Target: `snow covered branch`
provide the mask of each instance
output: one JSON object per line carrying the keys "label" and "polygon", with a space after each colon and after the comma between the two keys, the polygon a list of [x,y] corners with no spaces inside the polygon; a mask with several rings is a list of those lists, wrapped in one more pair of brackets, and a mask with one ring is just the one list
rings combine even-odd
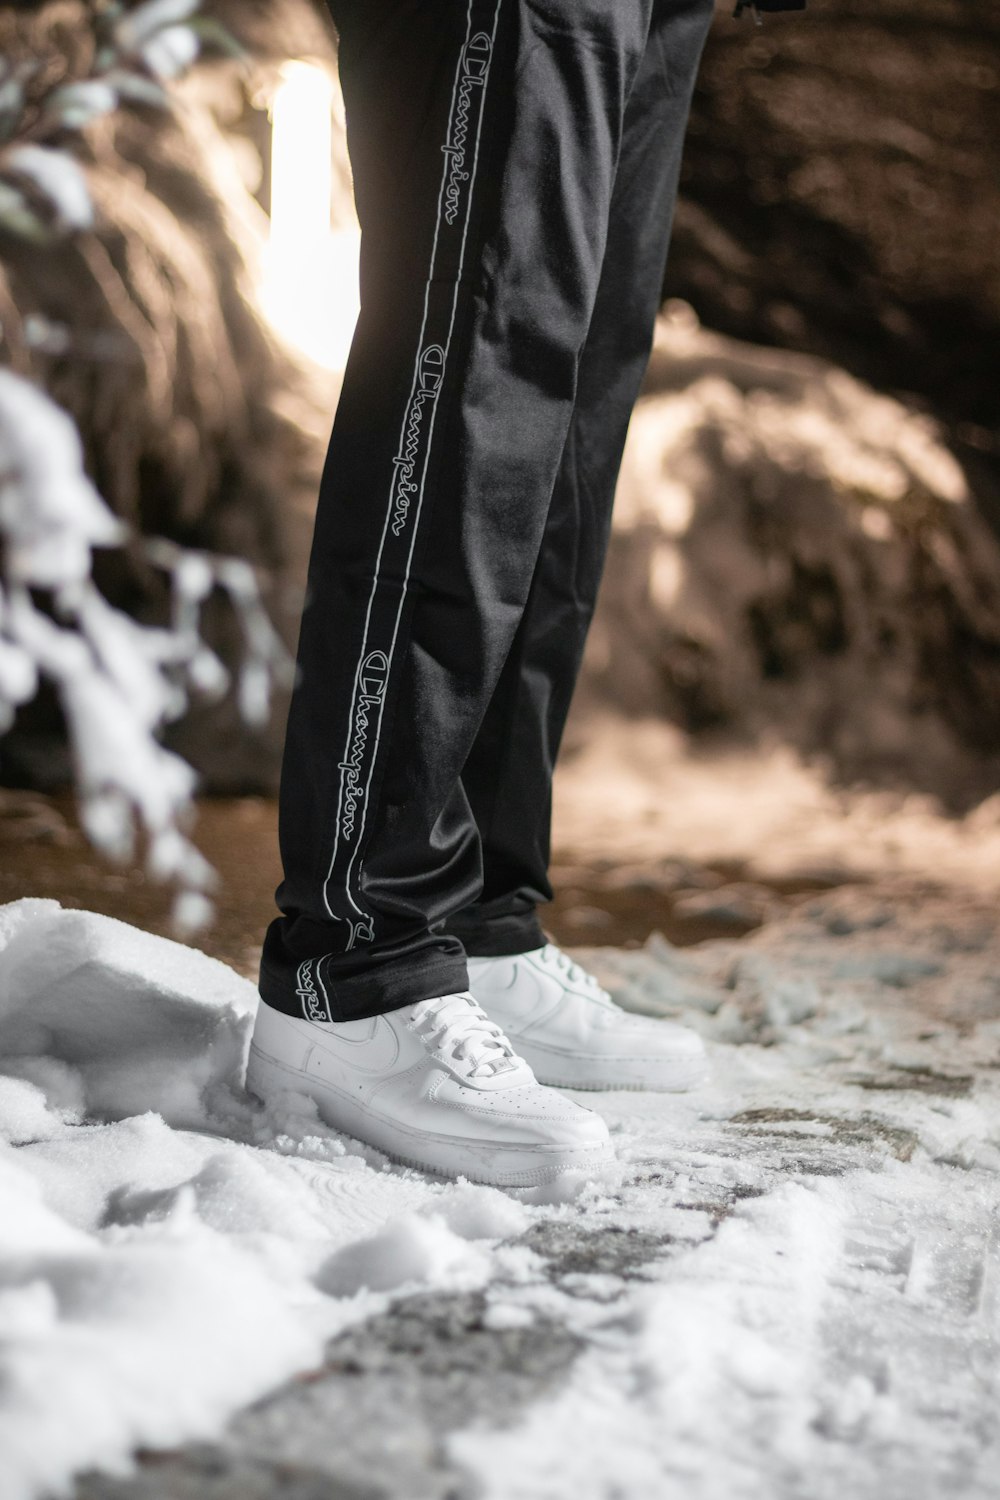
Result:
{"label": "snow covered branch", "polygon": [[128,103],[169,109],[173,101],[165,85],[183,72],[197,59],[204,40],[232,54],[241,54],[236,42],[212,18],[196,15],[201,0],[149,0],[132,9],[117,0],[93,0],[89,15],[94,42],[88,75],[48,82],[50,59],[35,57],[13,61],[0,57],[0,227],[19,236],[43,242],[68,231],[90,228],[93,214],[84,171],[64,147],[72,133]]}
{"label": "snow covered branch", "polygon": [[[264,608],[254,572],[244,561],[186,549],[164,538],[137,538],[110,512],[84,472],[82,447],[74,424],[44,393],[13,372],[0,370],[0,734],[12,724],[16,708],[34,696],[41,676],[49,677],[59,693],[73,753],[84,827],[95,844],[115,858],[133,857],[138,828],[146,834],[148,868],[157,878],[176,882],[180,889],[174,915],[179,926],[189,931],[206,920],[213,872],[184,833],[192,818],[195,774],[185,761],[159,744],[156,732],[185,712],[194,694],[218,696],[228,689],[231,674],[200,636],[201,604],[217,588],[226,593],[241,623],[245,649],[236,688],[243,717],[257,724],[267,717],[273,687],[290,679],[291,662]],[[171,610],[168,624],[154,627],[134,620],[105,600],[91,577],[95,548],[139,546],[150,563],[164,570],[170,580]]]}
{"label": "snow covered branch", "polygon": [[[230,672],[202,638],[202,605],[216,589],[226,595],[240,622],[244,648],[235,693],[244,720],[257,725],[267,719],[273,687],[290,679],[292,664],[267,614],[253,569],[243,560],[185,548],[163,537],[140,536],[113,514],[85,472],[83,446],[74,422],[27,373],[0,368],[0,735],[12,725],[18,707],[33,699],[43,677],[54,683],[65,716],[85,830],[96,845],[115,859],[133,858],[141,834],[149,873],[178,887],[173,916],[179,930],[192,931],[207,920],[215,874],[189,839],[196,772],[157,738],[164,725],[184,715],[194,696],[220,696],[230,687]],[[169,104],[165,85],[197,58],[203,39],[226,47],[226,36],[211,20],[195,15],[199,0],[152,0],[130,9],[114,0],[97,0],[89,9],[93,44],[88,75],[43,86],[44,59],[0,63],[0,229],[17,239],[46,244],[91,230],[95,217],[85,170],[69,151],[75,132],[124,103]],[[92,578],[96,549],[126,548],[166,575],[171,606],[166,624],[142,624],[108,602]]]}

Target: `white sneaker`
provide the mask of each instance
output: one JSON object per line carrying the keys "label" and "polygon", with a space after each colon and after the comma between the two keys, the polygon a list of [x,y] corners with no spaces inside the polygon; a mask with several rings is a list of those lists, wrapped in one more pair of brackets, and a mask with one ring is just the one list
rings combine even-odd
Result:
{"label": "white sneaker", "polygon": [[471,990],[489,1016],[502,1027],[541,1082],[557,1086],[596,1090],[617,1089],[683,1091],[704,1082],[708,1072],[704,1046],[698,1034],[674,1022],[632,1014],[621,1009],[595,979],[551,942],[541,948],[516,956],[468,959]]}
{"label": "white sneaker", "polygon": [[340,1023],[305,1020],[261,1004],[256,1018],[246,1077],[246,1088],[264,1102],[291,1090],[313,1098],[323,1121],[408,1166],[504,1187],[529,1186],[549,1182],[567,1172],[585,1172],[604,1167],[613,1157],[607,1126],[597,1114],[539,1084],[503,1034],[467,992],[427,1000],[369,1019]]}

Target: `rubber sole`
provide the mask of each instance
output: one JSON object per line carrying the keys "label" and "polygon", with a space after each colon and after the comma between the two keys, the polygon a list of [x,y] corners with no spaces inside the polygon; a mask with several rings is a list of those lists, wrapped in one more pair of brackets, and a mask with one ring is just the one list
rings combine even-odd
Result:
{"label": "rubber sole", "polygon": [[679,1093],[691,1091],[707,1082],[711,1071],[706,1060],[671,1065],[661,1062],[645,1079],[613,1080],[608,1077],[571,1077],[550,1071],[550,1061],[520,1038],[512,1037],[512,1043],[532,1069],[538,1082],[547,1086],[589,1092],[610,1092],[614,1091]]}
{"label": "rubber sole", "polygon": [[643,1092],[677,1094],[690,1092],[708,1080],[707,1076],[695,1082],[669,1085],[648,1083],[604,1082],[569,1082],[536,1075],[538,1082],[550,1087],[584,1093]]}
{"label": "rubber sole", "polygon": [[614,1152],[521,1146],[514,1148],[520,1156],[538,1154],[557,1158],[534,1166],[506,1168],[483,1161],[481,1153],[504,1148],[441,1137],[435,1142],[441,1150],[436,1160],[427,1151],[428,1135],[388,1122],[321,1082],[263,1053],[255,1044],[251,1044],[246,1076],[246,1090],[266,1106],[278,1094],[292,1092],[314,1099],[321,1119],[331,1128],[375,1149],[398,1164],[449,1179],[460,1177],[487,1185],[512,1188],[544,1186],[567,1176],[597,1175],[614,1162]]}

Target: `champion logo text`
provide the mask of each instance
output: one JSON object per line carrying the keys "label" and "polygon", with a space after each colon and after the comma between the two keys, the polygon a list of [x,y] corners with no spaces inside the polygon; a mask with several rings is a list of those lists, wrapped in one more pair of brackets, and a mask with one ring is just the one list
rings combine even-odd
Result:
{"label": "champion logo text", "polygon": [[438,345],[432,345],[424,350],[418,365],[417,387],[410,402],[401,450],[394,459],[395,475],[393,490],[393,533],[398,536],[405,526],[410,507],[411,498],[417,493],[419,486],[414,477],[420,457],[422,435],[426,422],[426,409],[435,401],[440,387],[444,365],[444,350]]}
{"label": "champion logo text", "polygon": [[445,195],[445,218],[449,225],[454,224],[458,216],[463,185],[470,180],[471,173],[466,168],[472,111],[471,103],[474,90],[483,88],[486,81],[492,49],[492,39],[487,33],[479,32],[470,40],[463,53],[462,69],[456,105],[448,141],[442,149],[449,163],[448,179]]}
{"label": "champion logo text", "polygon": [[359,692],[355,702],[353,732],[348,755],[340,764],[343,780],[341,831],[347,841],[353,836],[357,807],[363,791],[361,778],[366,755],[372,714],[381,704],[384,698],[388,673],[388,658],[384,652],[377,650],[369,653],[362,665],[359,682]]}
{"label": "champion logo text", "polygon": [[324,999],[317,993],[312,972],[313,960],[305,960],[298,966],[296,992],[300,1001],[304,1018],[316,1022],[330,1022],[330,1015]]}

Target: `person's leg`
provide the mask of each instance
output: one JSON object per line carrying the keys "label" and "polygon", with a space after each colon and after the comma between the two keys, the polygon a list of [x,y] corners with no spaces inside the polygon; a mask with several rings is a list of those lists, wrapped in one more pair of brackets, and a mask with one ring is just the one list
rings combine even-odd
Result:
{"label": "person's leg", "polygon": [[607,543],[614,490],[630,413],[647,363],[675,199],[682,142],[697,65],[712,12],[711,0],[656,0],[646,51],[628,103],[600,285],[579,372],[575,405],[528,603],[498,687],[462,775],[482,836],[485,876],[482,894],[447,923],[467,948],[471,990],[542,1082],[578,1088],[690,1089],[707,1075],[705,1051],[699,1035],[681,1025],[624,1013],[594,979],[545,938],[535,908],[552,896],[547,873],[552,772],[593,609]]}
{"label": "person's leg", "polygon": [[501,676],[461,776],[481,835],[484,860],[483,892],[445,923],[445,931],[460,938],[470,956],[509,955],[537,949],[545,940],[535,908],[552,897],[548,876],[552,774],[594,607],[607,545],[613,498],[630,414],[646,367],[661,291],[685,131],[698,63],[713,10],[712,0],[656,0],[647,45],[627,106],[611,205],[608,236],[593,316],[580,362],[574,407],[528,601]]}
{"label": "person's leg", "polygon": [[322,481],[282,772],[279,836],[285,876],[276,895],[282,914],[267,928],[260,974],[261,998],[289,1015],[348,1022],[465,988],[467,973],[462,943],[440,924],[478,895],[483,875],[479,834],[460,778],[525,608],[576,393],[578,364],[597,295],[625,110],[645,46],[654,0],[383,0],[330,6],[341,27],[341,65],[357,201],[362,227],[362,306]]}

